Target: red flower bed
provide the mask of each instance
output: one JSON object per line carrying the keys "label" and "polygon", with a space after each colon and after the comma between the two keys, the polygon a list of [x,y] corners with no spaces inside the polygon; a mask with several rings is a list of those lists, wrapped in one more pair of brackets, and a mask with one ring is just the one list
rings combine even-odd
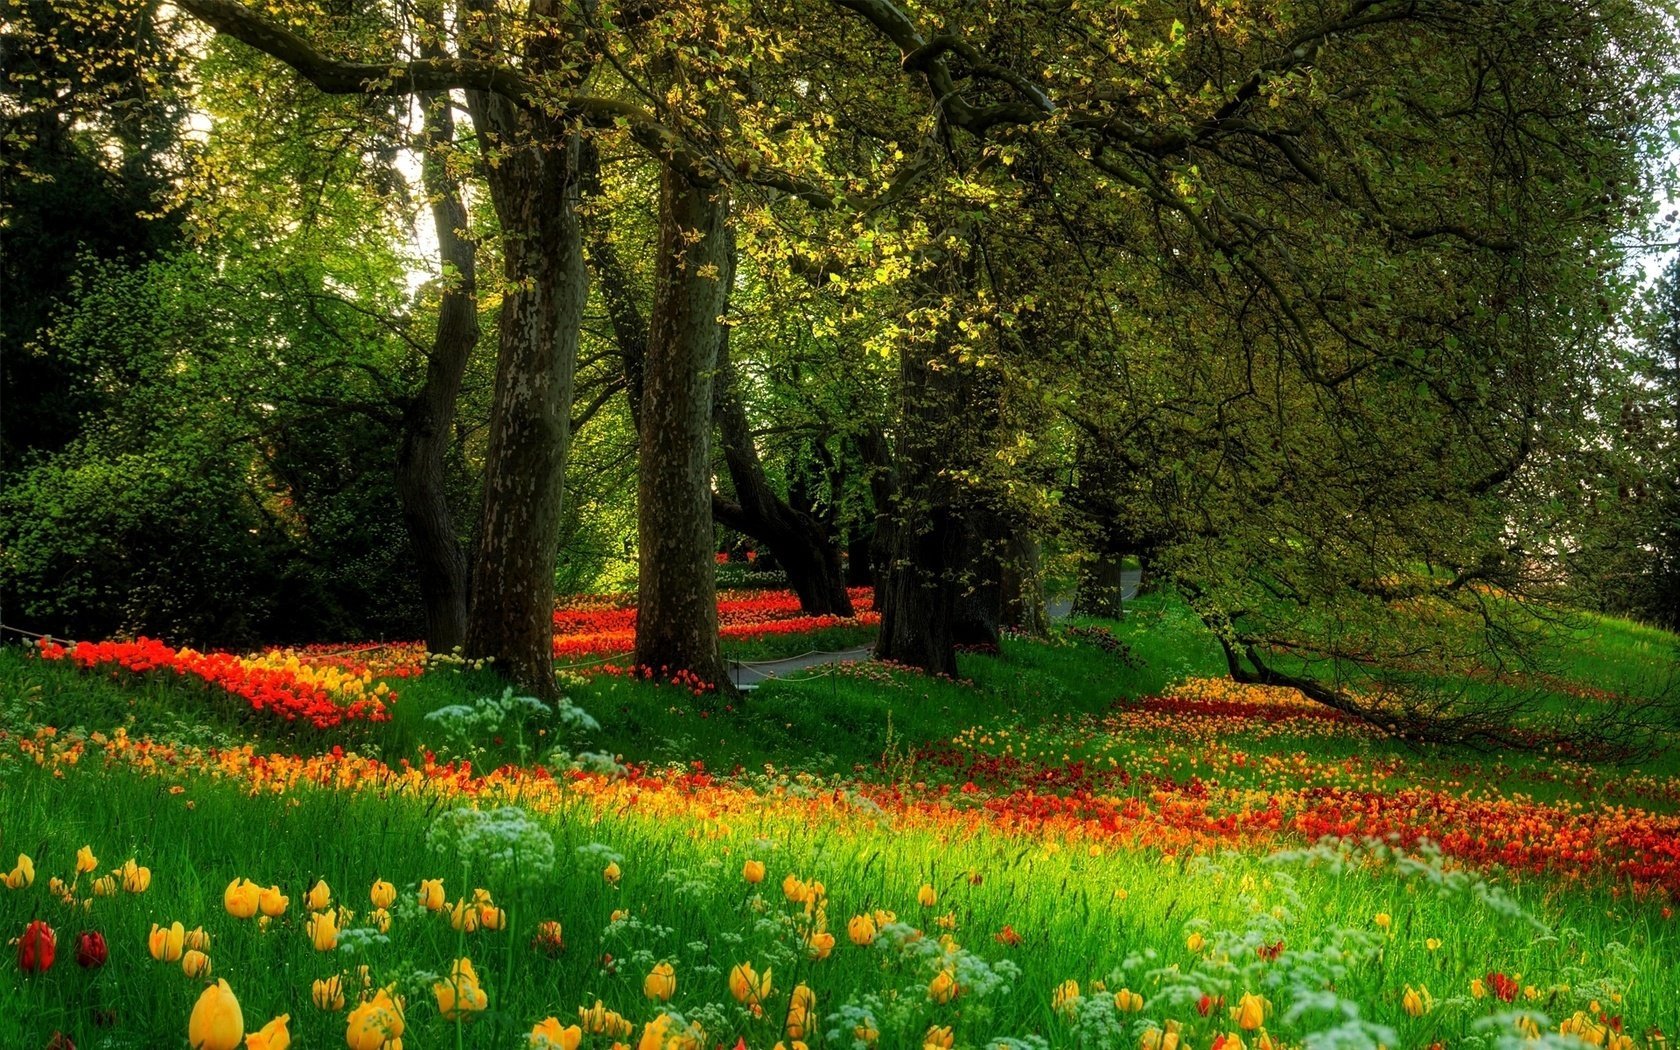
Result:
{"label": "red flower bed", "polygon": [[[834,627],[877,625],[880,617],[872,608],[872,589],[860,587],[849,591],[856,615],[850,619],[831,615],[803,616],[797,596],[790,590],[721,592],[718,603],[720,636],[737,640],[755,640],[771,636],[801,634]],[[554,613],[555,636],[553,652],[557,659],[575,659],[625,654],[634,648],[637,610],[627,597],[617,598],[593,596],[566,603]]]}

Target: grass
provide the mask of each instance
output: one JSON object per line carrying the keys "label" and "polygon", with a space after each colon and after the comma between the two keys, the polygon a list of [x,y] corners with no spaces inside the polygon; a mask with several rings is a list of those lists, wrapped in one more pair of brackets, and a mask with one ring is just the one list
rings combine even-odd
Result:
{"label": "grass", "polygon": [[[407,1047],[522,1047],[532,1023],[552,1014],[568,1025],[597,998],[639,1026],[667,1008],[706,1026],[705,1046],[790,1044],[783,1026],[793,985],[806,981],[818,1000],[809,1046],[858,1047],[857,1027],[878,1031],[878,1047],[918,1047],[930,1025],[951,1025],[956,1046],[1136,1047],[1147,1028],[1175,1021],[1194,1050],[1237,1028],[1229,1011],[1246,992],[1272,1001],[1268,1030],[1292,1046],[1311,1036],[1345,1046],[1492,1046],[1517,1032],[1510,1011],[1535,1011],[1550,1031],[1580,1010],[1623,1018],[1639,1050],[1680,1029],[1680,932],[1661,878],[1613,874],[1599,861],[1554,863],[1600,804],[1621,807],[1595,848],[1610,852],[1625,832],[1655,859],[1680,799],[1672,764],[1609,772],[1547,756],[1410,747],[1220,684],[1220,650],[1180,602],[1155,594],[1130,603],[1123,622],[1095,622],[1131,647],[1130,663],[1085,637],[1006,641],[1000,654],[963,654],[956,682],[870,665],[809,672],[730,701],[615,677],[568,678],[568,696],[600,721],[600,732],[578,733],[544,717],[450,747],[428,713],[500,691],[493,675],[441,668],[402,683],[392,722],[317,733],[256,720],[204,689],[157,676],[101,676],[0,652],[0,849],[31,854],[40,870],[33,887],[0,893],[0,929],[14,937],[37,916],[59,929],[60,963],[48,973],[0,979],[0,1046],[41,1047],[60,1031],[80,1046],[179,1046],[202,982],[146,955],[150,923],[178,920],[209,931],[213,964],[242,1001],[248,1029],[286,1012],[296,1047],[344,1045],[345,1017],[310,1004],[310,981],[358,967],[407,995]],[[607,750],[636,765],[684,771],[650,780],[400,773],[400,759],[469,757],[480,771],[520,757],[551,748]],[[322,878],[364,927],[375,877],[400,887],[388,935],[355,951],[316,952],[304,931],[303,891]],[[1297,828],[1354,804],[1403,828],[1474,831],[1444,858],[1357,844],[1313,848]],[[1566,640],[1575,683],[1662,664],[1673,636],[1597,618]],[[132,856],[154,870],[148,892],[90,898],[84,875],[68,908],[47,887],[52,876],[69,880],[79,846],[90,845],[106,871]],[[442,877],[453,901],[482,885],[506,913],[507,930],[464,933],[413,903],[419,880]],[[519,805],[534,825],[499,832],[518,860],[508,867],[444,830],[448,812]],[[471,1023],[450,1024],[432,1003],[431,984],[461,954],[473,958],[490,1003]],[[293,904],[267,931],[222,909],[220,890],[235,876],[283,886]],[[772,991],[758,1013],[730,997],[728,971],[740,962],[775,971]],[[867,948],[848,942],[847,919],[883,907],[903,921]],[[83,972],[69,959],[79,930],[103,930],[112,956],[104,969]],[[661,959],[673,963],[678,992],[668,1005],[647,1001],[641,979]],[[90,734],[120,726],[173,744],[147,755]],[[789,902],[780,885],[788,874],[823,883],[822,908]],[[567,948],[552,958],[530,945],[540,921],[560,922]],[[1513,1003],[1471,993],[1493,971],[1518,981]],[[953,1003],[934,1002],[928,983],[948,969],[965,990]],[[847,647],[844,635],[774,639],[788,650]],[[822,927],[839,940],[826,960],[812,960],[805,937]],[[1145,995],[1143,1010],[1119,1014],[1111,994],[1123,986]],[[333,745],[387,760],[391,773],[328,752]],[[767,863],[763,884],[742,879],[746,859]],[[1523,840],[1531,854],[1499,853],[1501,835]],[[1071,978],[1082,994],[1057,1006],[1056,988]],[[1473,834],[1494,839],[1484,863]]]}

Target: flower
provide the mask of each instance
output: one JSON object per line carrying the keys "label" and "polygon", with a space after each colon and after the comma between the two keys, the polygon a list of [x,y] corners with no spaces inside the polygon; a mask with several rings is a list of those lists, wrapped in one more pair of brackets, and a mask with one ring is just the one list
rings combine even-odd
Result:
{"label": "flower", "polygon": [[146,891],[149,887],[151,879],[151,870],[147,867],[137,865],[136,860],[131,858],[120,868],[115,873],[120,877],[124,891],[131,893],[141,893]]}
{"label": "flower", "polygon": [[[947,969],[941,969],[929,983],[928,990],[930,1000],[939,1004],[946,1004],[956,997],[960,990],[953,973]],[[1075,993],[1077,996],[1077,987],[1075,983]]]}
{"label": "flower", "polygon": [[91,884],[92,892],[95,897],[112,897],[116,895],[120,888],[118,881],[114,875],[107,875],[93,880]]}
{"label": "flower", "polygon": [[933,907],[937,902],[937,894],[934,888],[931,884],[924,883],[920,888],[918,892],[918,902],[923,907]]}
{"label": "flower", "polygon": [[557,1017],[550,1016],[534,1025],[529,1036],[529,1045],[532,1050],[578,1050],[583,1037],[582,1029],[577,1025],[562,1028]]}
{"label": "flower", "polygon": [[742,874],[745,881],[754,884],[760,883],[764,880],[766,873],[766,865],[760,860],[749,860],[744,863]]}
{"label": "flower", "polygon": [[749,963],[739,963],[732,968],[728,976],[728,987],[734,997],[744,1004],[759,1004],[770,995],[771,988],[771,970],[767,969],[761,978]]}
{"label": "flower", "polygon": [[619,865],[615,860],[608,863],[603,872],[603,878],[608,884],[615,885],[619,883],[621,876],[621,870]]}
{"label": "flower", "polygon": [[343,1008],[345,1002],[341,977],[335,975],[327,978],[314,980],[312,984],[312,1000],[320,1010],[332,1012]]}
{"label": "flower", "polygon": [[1426,938],[1425,945],[1427,950],[1431,952],[1437,951],[1441,947],[1443,942],[1437,938],[1432,937]]}
{"label": "flower", "polygon": [[43,972],[52,967],[56,952],[56,934],[48,924],[40,920],[31,920],[17,942],[18,966],[24,973]]}
{"label": "flower", "polygon": [[444,907],[445,895],[443,880],[439,879],[423,880],[419,883],[418,895],[419,902],[423,908],[434,913],[439,911]]}
{"label": "flower", "polygon": [[75,870],[78,875],[92,872],[98,868],[98,861],[89,845],[84,845],[78,849],[75,866]]}
{"label": "flower", "polygon": [[318,912],[327,909],[331,902],[331,889],[323,879],[319,879],[307,893],[305,899],[305,905],[309,910]]}
{"label": "flower", "polygon": [[186,932],[183,938],[183,946],[188,949],[207,950],[210,946],[210,935],[201,927],[197,927]]}
{"label": "flower", "polygon": [[579,1020],[584,1030],[592,1034],[603,1034],[615,1037],[627,1037],[633,1029],[632,1023],[616,1012],[607,1009],[599,998],[592,1008],[579,1008]]}
{"label": "flower", "polygon": [[32,860],[28,855],[19,853],[16,864],[10,872],[5,875],[3,880],[6,887],[12,890],[26,888],[32,885],[35,878],[35,868]]}
{"label": "flower", "polygon": [[289,903],[289,897],[283,894],[278,886],[273,886],[259,890],[258,901],[259,909],[264,917],[273,918],[283,915]]}
{"label": "flower", "polygon": [[558,954],[564,947],[563,933],[561,924],[554,920],[547,920],[540,922],[531,942],[533,949],[541,951],[551,956]]}
{"label": "flower", "polygon": [[816,931],[809,934],[806,938],[806,942],[811,958],[818,961],[828,958],[836,943],[836,939],[833,934],[825,931]]}
{"label": "flower", "polygon": [[1513,1002],[1520,988],[1515,980],[1500,972],[1489,972],[1484,979],[1486,988],[1502,1001],[1508,1003]]}
{"label": "flower", "polygon": [[246,1050],[287,1050],[291,1042],[288,1026],[289,1022],[289,1014],[284,1014],[271,1020],[258,1031],[246,1036]]}
{"label": "flower", "polygon": [[1117,1012],[1138,1012],[1142,1010],[1144,1005],[1144,999],[1142,995],[1124,987],[1115,993],[1114,999]]}
{"label": "flower", "polygon": [[1426,987],[1418,989],[1406,984],[1402,998],[1402,1007],[1406,1014],[1414,1018],[1422,1016],[1432,1008],[1433,1000]]}
{"label": "flower", "polygon": [[1487,991],[1483,981],[1479,978],[1473,978],[1470,983],[1470,992],[1474,998],[1479,999],[1486,997]]}
{"label": "flower", "polygon": [[1023,941],[1021,935],[1013,929],[1012,924],[1005,924],[993,937],[998,943],[1008,946],[1017,946]]}
{"label": "flower", "polygon": [[396,900],[396,889],[391,883],[383,880],[375,880],[370,890],[370,900],[376,909],[387,909]]}
{"label": "flower", "polygon": [[933,1026],[928,1029],[923,1038],[923,1050],[949,1050],[955,1045],[953,1029],[949,1026]]}
{"label": "flower", "polygon": [[178,920],[165,929],[153,924],[148,939],[148,946],[150,953],[155,960],[166,962],[177,962],[181,957],[186,930]]}
{"label": "flower", "polygon": [[314,912],[308,921],[306,929],[315,949],[319,951],[329,951],[336,948],[338,939],[338,926],[336,914],[330,911]]}
{"label": "flower", "polygon": [[1232,1032],[1218,1034],[1210,1045],[1210,1050],[1246,1050],[1246,1046],[1239,1033]]}
{"label": "flower", "polygon": [[1205,937],[1198,931],[1192,933],[1187,937],[1186,946],[1189,951],[1194,954],[1198,954],[1204,949],[1206,942]]}
{"label": "flower", "polygon": [[1142,1034],[1139,1044],[1140,1050],[1179,1050],[1181,1041],[1179,1023],[1174,1020],[1168,1020],[1165,1029],[1151,1027]]}
{"label": "flower", "polygon": [[1271,1009],[1271,1003],[1263,997],[1250,993],[1245,993],[1239,1000],[1238,1004],[1233,1010],[1233,1016],[1241,1030],[1252,1031],[1261,1027]]}
{"label": "flower", "polygon": [[470,959],[463,957],[455,961],[449,979],[434,982],[433,989],[441,1015],[447,1020],[453,1020],[459,1016],[469,1016],[485,1009],[488,1004],[487,995],[482,989]]}
{"label": "flower", "polygon": [[790,999],[789,1011],[785,1024],[785,1031],[788,1038],[797,1042],[806,1034],[816,1007],[815,995],[808,985],[800,983],[794,989]]}
{"label": "flower", "polygon": [[84,931],[78,937],[76,949],[76,960],[79,966],[86,969],[95,969],[104,965],[108,959],[108,947],[105,939],[99,931]]}
{"label": "flower", "polygon": [[1390,914],[1385,912],[1378,912],[1373,917],[1373,921],[1375,925],[1384,930],[1389,930],[1392,925],[1392,918]]}
{"label": "flower", "polygon": [[450,914],[452,928],[459,932],[471,933],[476,932],[480,925],[481,913],[479,906],[471,902],[462,900],[457,902],[451,907]]}
{"label": "flower", "polygon": [[662,961],[656,964],[644,979],[643,990],[648,998],[663,1002],[669,1000],[675,992],[676,982],[674,969],[669,962]]}
{"label": "flower", "polygon": [[1081,997],[1079,982],[1074,979],[1067,979],[1057,986],[1052,995],[1052,1008],[1057,1012],[1070,1015],[1077,1009],[1077,1005]]}
{"label": "flower", "polygon": [[188,1041],[193,1050],[235,1050],[244,1036],[244,1023],[239,1003],[225,979],[218,979],[215,983],[205,988],[197,1000],[189,1020]]}
{"label": "flower", "polygon": [[181,966],[183,971],[188,977],[197,978],[208,976],[211,970],[211,962],[208,956],[203,951],[192,949],[185,952],[181,959]]}
{"label": "flower", "polygon": [[368,917],[371,924],[380,934],[388,933],[392,919],[390,912],[383,908],[373,909]]}
{"label": "flower", "polygon": [[859,946],[866,946],[872,943],[877,935],[877,927],[873,917],[866,915],[858,915],[849,920],[847,928],[848,936],[852,943]]}
{"label": "flower", "polygon": [[404,1024],[402,999],[393,997],[389,989],[381,987],[372,999],[353,1008],[347,1018],[346,1042],[351,1050],[400,1050]]}

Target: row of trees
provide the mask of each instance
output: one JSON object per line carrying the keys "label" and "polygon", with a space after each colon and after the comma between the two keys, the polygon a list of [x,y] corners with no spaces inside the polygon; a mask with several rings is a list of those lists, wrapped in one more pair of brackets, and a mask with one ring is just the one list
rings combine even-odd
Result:
{"label": "row of trees", "polygon": [[[9,183],[69,189],[57,161],[93,172],[136,232],[109,253],[88,237],[78,266],[7,270],[60,309],[19,322],[31,354],[7,354],[8,399],[26,381],[82,401],[8,419],[7,583],[47,627],[105,600],[113,630],[130,624],[66,525],[102,502],[113,470],[157,479],[139,503],[231,515],[191,534],[238,537],[237,550],[193,552],[229,582],[265,542],[295,564],[309,548],[364,551],[312,582],[341,608],[422,608],[428,644],[493,659],[526,688],[549,692],[549,611],[573,561],[616,554],[633,485],[639,662],[721,679],[715,616],[716,525],[743,532],[776,557],[810,612],[848,612],[847,576],[876,583],[883,657],[954,673],[956,647],[1042,626],[1046,565],[1077,564],[1085,609],[1116,612],[1118,564],[1130,555],[1177,584],[1220,637],[1238,678],[1299,684],[1331,704],[1367,712],[1372,691],[1421,698],[1383,715],[1491,735],[1500,720],[1447,713],[1415,687],[1450,668],[1519,662],[1570,569],[1616,557],[1624,575],[1651,558],[1654,531],[1607,543],[1617,526],[1652,517],[1653,487],[1622,484],[1673,466],[1674,416],[1612,421],[1606,407],[1649,403],[1653,380],[1627,356],[1625,237],[1647,219],[1670,87],[1671,24],[1654,4],[1325,0],[1262,10],[1222,4],[799,0],[784,3],[180,0],[169,10],[138,0],[32,0],[9,32],[13,134],[29,144]],[[89,574],[69,590],[41,582],[67,560]],[[253,492],[253,475],[269,490],[242,506],[208,492]],[[1614,430],[1630,454],[1596,459]]]}

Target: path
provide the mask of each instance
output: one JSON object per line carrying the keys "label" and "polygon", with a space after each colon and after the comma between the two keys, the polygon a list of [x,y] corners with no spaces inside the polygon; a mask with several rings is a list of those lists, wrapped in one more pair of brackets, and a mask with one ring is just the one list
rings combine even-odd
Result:
{"label": "path", "polygon": [[[867,644],[840,651],[814,651],[792,657],[773,660],[747,662],[729,661],[730,679],[736,688],[746,691],[754,689],[764,681],[837,663],[870,659],[873,645]],[[1047,602],[1047,614],[1052,621],[1065,620],[1072,613],[1072,599],[1064,596]],[[1137,570],[1127,570],[1122,575],[1122,601],[1130,601],[1136,596],[1141,580],[1141,573]]]}

